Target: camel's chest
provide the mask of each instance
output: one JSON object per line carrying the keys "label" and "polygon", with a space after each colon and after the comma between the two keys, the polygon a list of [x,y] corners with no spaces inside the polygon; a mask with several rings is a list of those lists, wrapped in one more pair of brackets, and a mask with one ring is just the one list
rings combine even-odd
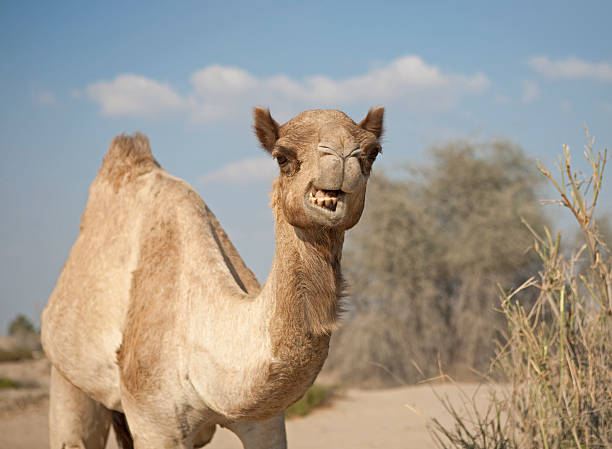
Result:
{"label": "camel's chest", "polygon": [[322,367],[327,356],[329,343],[329,336],[314,337],[310,336],[295,336],[293,339],[289,338],[276,347],[274,361],[270,364],[268,373],[263,384],[254,390],[253,401],[237,412],[242,419],[251,420],[267,419],[281,412],[294,402],[298,400],[312,384]]}

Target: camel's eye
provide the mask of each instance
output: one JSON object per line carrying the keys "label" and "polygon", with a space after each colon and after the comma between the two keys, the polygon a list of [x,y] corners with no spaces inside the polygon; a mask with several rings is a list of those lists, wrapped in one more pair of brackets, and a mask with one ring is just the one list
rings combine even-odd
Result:
{"label": "camel's eye", "polygon": [[276,160],[280,168],[281,173],[285,175],[291,175],[295,173],[299,170],[300,164],[299,160],[297,160],[297,155],[296,151],[290,148],[278,145],[272,153],[273,156]]}
{"label": "camel's eye", "polygon": [[371,153],[374,153],[369,157],[372,157],[372,155],[375,159],[376,157],[382,150],[380,146],[378,144],[373,147],[375,148],[372,148]]}
{"label": "camel's eye", "polygon": [[366,151],[367,159],[371,162],[373,162],[381,151],[381,149],[380,145],[376,144],[375,145],[371,145],[367,147]]}
{"label": "camel's eye", "polygon": [[285,156],[281,155],[278,155],[276,158],[278,163],[280,167],[283,167],[287,165],[288,161],[288,160]]}
{"label": "camel's eye", "polygon": [[381,150],[380,144],[374,144],[367,146],[365,151],[361,153],[360,162],[361,167],[363,175],[369,175],[372,166],[377,156]]}

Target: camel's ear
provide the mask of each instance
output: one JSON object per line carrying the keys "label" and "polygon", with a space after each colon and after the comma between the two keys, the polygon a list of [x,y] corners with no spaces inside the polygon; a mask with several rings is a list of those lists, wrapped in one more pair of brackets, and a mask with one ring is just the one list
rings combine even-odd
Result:
{"label": "camel's ear", "polygon": [[378,138],[382,137],[383,131],[383,125],[384,107],[380,106],[370,109],[367,115],[364,119],[360,121],[358,125],[363,129],[372,133]]}
{"label": "camel's ear", "polygon": [[254,107],[254,130],[263,148],[270,152],[271,152],[278,137],[279,124],[272,118],[269,110],[259,107]]}

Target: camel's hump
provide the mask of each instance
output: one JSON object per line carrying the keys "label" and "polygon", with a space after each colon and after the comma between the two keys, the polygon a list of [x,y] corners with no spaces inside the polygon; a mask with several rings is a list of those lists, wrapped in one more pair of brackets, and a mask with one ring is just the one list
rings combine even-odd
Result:
{"label": "camel's hump", "polygon": [[123,134],[115,137],[112,141],[106,154],[99,172],[99,176],[103,177],[117,187],[124,182],[129,180],[132,176],[138,176],[146,173],[157,167],[160,167],[158,163],[153,156],[147,136],[136,132],[133,136]]}

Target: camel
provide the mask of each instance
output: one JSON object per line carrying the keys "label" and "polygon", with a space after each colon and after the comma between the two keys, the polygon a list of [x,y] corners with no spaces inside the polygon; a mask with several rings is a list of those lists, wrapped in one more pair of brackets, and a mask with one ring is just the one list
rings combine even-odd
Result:
{"label": "camel", "polygon": [[344,233],[358,222],[364,207],[366,186],[374,160],[380,152],[384,108],[372,108],[358,124],[338,110],[307,110],[280,126],[265,108],[254,109],[254,129],[262,147],[276,159],[280,172],[272,187],[271,204],[275,219],[276,246],[270,275],[262,286],[246,266],[212,212],[190,185],[164,171],[153,157],[147,138],[141,134],[114,138],[91,187],[78,236],[42,316],[42,344],[52,366],[50,400],[50,448],[104,448],[112,422],[120,448],[199,448],[210,441],[218,424],[236,433],[245,449],[286,448],[284,410],[301,397],[317,376],[326,358],[331,332],[337,327],[344,287],[340,266]]}

